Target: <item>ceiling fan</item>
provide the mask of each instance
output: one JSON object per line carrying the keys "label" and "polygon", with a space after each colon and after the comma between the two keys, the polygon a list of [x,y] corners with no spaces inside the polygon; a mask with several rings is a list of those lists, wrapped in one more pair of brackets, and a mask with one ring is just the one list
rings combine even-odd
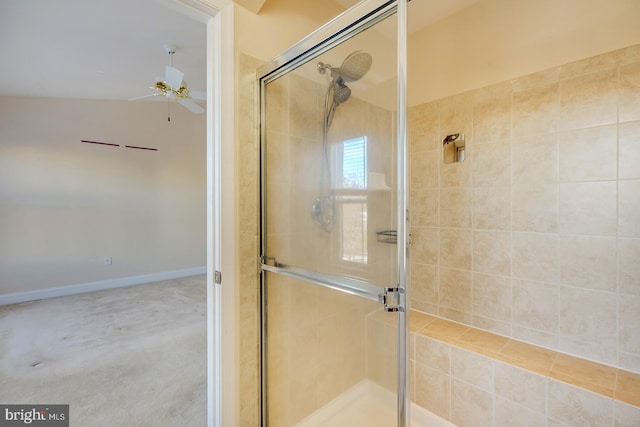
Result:
{"label": "ceiling fan", "polygon": [[158,79],[150,89],[154,89],[155,93],[132,98],[128,100],[137,100],[162,96],[176,100],[182,105],[192,112],[198,114],[205,112],[203,107],[193,101],[193,99],[206,100],[206,92],[191,92],[187,87],[187,83],[183,79],[184,73],[173,66],[173,56],[177,49],[173,46],[165,46],[165,50],[169,55],[170,60],[165,69],[165,75],[164,80]]}

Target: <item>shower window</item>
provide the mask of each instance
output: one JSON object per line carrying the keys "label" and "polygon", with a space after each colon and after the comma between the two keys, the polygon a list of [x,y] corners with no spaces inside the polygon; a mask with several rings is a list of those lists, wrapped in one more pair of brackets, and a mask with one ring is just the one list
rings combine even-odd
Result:
{"label": "shower window", "polygon": [[367,151],[367,140],[366,135],[358,138],[347,140],[339,144],[334,148],[335,156],[335,164],[338,165],[336,176],[337,188],[344,190],[337,200],[340,205],[338,212],[339,216],[338,221],[340,229],[339,250],[340,261],[366,265],[368,257],[367,238],[368,231],[367,222],[367,211],[368,203],[366,194],[368,169]]}
{"label": "shower window", "polygon": [[361,137],[345,141],[337,147],[337,159],[336,164],[340,166],[337,176],[337,181],[342,184],[337,188],[348,189],[363,190],[367,188],[367,137]]}

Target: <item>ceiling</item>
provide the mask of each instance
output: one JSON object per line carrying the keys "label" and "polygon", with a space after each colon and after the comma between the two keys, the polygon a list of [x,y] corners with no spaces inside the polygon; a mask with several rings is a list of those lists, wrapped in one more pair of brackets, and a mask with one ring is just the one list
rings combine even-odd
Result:
{"label": "ceiling", "polygon": [[[407,19],[408,33],[412,34],[427,26],[443,19],[479,1],[480,0],[417,0],[410,3]],[[361,0],[334,0],[339,4],[347,8],[353,6]],[[391,29],[391,35],[394,35],[395,29]]]}
{"label": "ceiling", "polygon": [[[206,30],[205,17],[173,0],[0,0],[0,48],[2,68],[0,75],[0,96],[28,96],[70,98],[112,99],[123,100],[153,93],[149,86],[164,75],[164,68],[170,62],[164,46],[177,46],[172,65],[184,72],[189,89],[193,91],[206,91]],[[414,32],[479,0],[421,0],[412,2],[409,17],[409,33]],[[240,4],[249,2],[259,9],[266,3],[278,0],[235,0]],[[347,9],[359,0],[334,0]]]}
{"label": "ceiling", "polygon": [[165,51],[164,45],[175,45],[177,49],[173,61],[174,66],[184,72],[190,90],[203,92],[206,88],[206,25],[203,18],[193,11],[170,0],[0,0],[0,51],[1,57],[0,95],[106,99],[125,99],[152,93],[149,87],[160,77],[164,76],[165,67],[169,62],[169,56]]}

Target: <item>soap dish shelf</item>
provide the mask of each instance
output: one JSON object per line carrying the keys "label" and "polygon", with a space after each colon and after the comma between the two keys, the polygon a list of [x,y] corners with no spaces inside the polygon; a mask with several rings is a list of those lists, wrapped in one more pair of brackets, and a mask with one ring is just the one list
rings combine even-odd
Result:
{"label": "soap dish shelf", "polygon": [[376,233],[377,237],[377,242],[383,243],[396,244],[397,244],[397,230],[384,230]]}

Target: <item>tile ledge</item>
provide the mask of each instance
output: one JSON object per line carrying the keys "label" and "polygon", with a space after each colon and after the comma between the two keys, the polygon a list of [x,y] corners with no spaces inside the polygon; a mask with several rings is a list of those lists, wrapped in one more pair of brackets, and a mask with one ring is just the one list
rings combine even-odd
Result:
{"label": "tile ledge", "polygon": [[[414,310],[411,310],[411,320],[410,332],[452,345],[546,377],[557,380],[640,408],[640,374],[632,372],[546,348],[520,341],[471,326]],[[481,336],[482,340],[472,338]]]}

